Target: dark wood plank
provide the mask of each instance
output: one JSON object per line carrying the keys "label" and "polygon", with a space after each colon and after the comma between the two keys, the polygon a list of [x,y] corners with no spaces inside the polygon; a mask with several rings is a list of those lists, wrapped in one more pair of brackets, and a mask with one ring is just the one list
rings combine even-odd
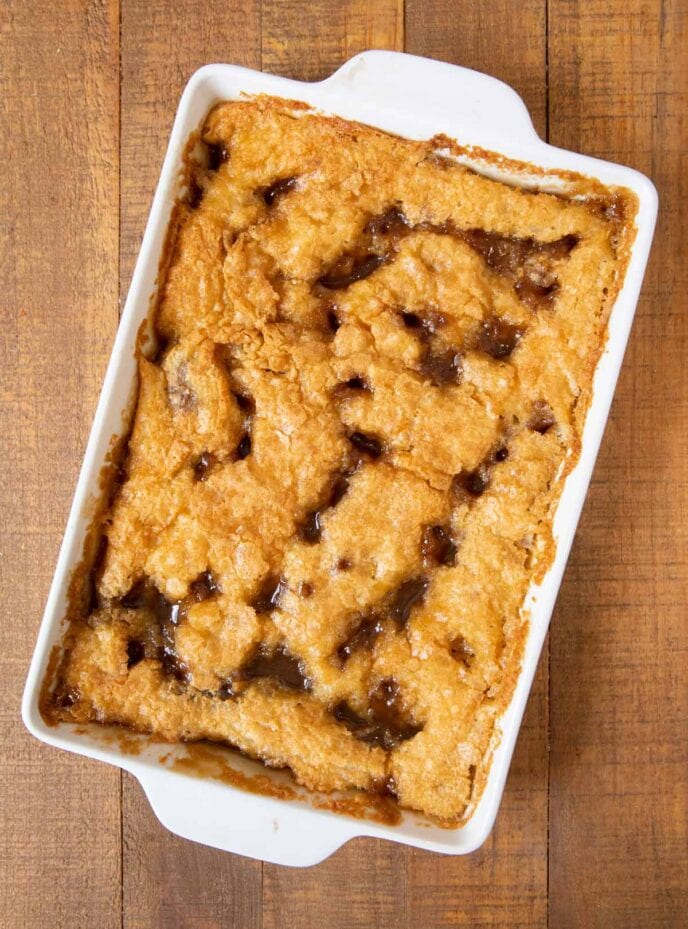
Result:
{"label": "dark wood plank", "polygon": [[[406,850],[393,844],[370,840],[355,840],[316,868],[296,872],[264,864],[264,929],[281,929],[288,926],[359,929],[386,929],[391,925],[405,925],[405,892]],[[403,45],[403,12],[399,0],[380,0],[371,4],[361,0],[319,0],[309,5],[308,15],[304,15],[303,5],[292,0],[262,0],[262,62],[264,70],[301,79],[322,79],[356,53],[370,47],[401,49]]]}
{"label": "dark wood plank", "polygon": [[406,51],[427,57],[439,59],[487,73],[511,85],[524,99],[538,132],[544,139],[546,132],[546,0],[525,0],[516,5],[510,0],[483,0],[477,3],[461,0],[406,0]]}
{"label": "dark wood plank", "polygon": [[171,834],[157,821],[139,785],[133,777],[125,774],[123,795],[124,853],[124,929],[163,929],[167,927],[182,929],[248,929],[261,926],[261,863],[185,840]]}
{"label": "dark wood plank", "polygon": [[345,61],[363,50],[375,48],[403,50],[404,36],[404,0],[319,0],[309,3],[306,10],[300,0],[262,0],[262,70],[304,80],[321,80],[330,74]]}
{"label": "dark wood plank", "polygon": [[630,164],[653,176],[660,193],[660,219],[651,263],[610,423],[551,632],[550,919],[556,929],[683,926],[688,899],[687,764],[688,704],[686,630],[688,615],[688,381],[684,372],[688,338],[688,277],[685,258],[688,188],[686,169],[688,82],[688,10],[684,4],[592,0],[586,3],[553,1],[550,7],[550,127],[554,143]]}
{"label": "dark wood plank", "polygon": [[[547,652],[545,648],[517,748],[495,830],[483,849],[465,858],[442,858],[413,850],[409,853],[407,901],[410,925],[446,926],[542,927],[547,924],[547,743],[548,693]],[[492,0],[478,4],[454,3],[449,0],[406,0],[406,50],[484,71],[509,83],[522,95],[529,108],[537,130],[546,135],[545,26],[545,2],[533,0],[519,4],[517,16],[513,5],[503,0]]]}
{"label": "dark wood plank", "polygon": [[[217,0],[184,0],[171,6],[162,0],[124,0],[122,7],[121,264],[121,296],[125,296],[180,94],[192,71],[209,62],[220,61],[260,67],[260,11],[256,0],[223,1]],[[245,929],[260,926],[261,864],[177,839],[161,827],[152,814],[143,793],[131,777],[123,777],[123,878],[124,926],[183,929],[237,926]]]}
{"label": "dark wood plank", "polygon": [[4,175],[0,190],[0,285],[1,317],[0,433],[3,437],[3,477],[0,483],[0,584],[4,593],[4,617],[0,627],[0,675],[2,682],[0,769],[0,924],[9,928],[96,926],[108,929],[120,927],[120,777],[115,769],[40,745],[24,730],[20,717],[21,693],[117,321],[118,201],[118,2],[63,2],[58,15],[50,2],[27,4],[19,1],[3,4],[0,82],[0,155]]}
{"label": "dark wood plank", "polygon": [[386,842],[369,839],[355,839],[321,864],[312,868],[296,871],[277,866],[264,864],[263,929],[317,929],[386,929],[409,926],[410,912],[407,905],[406,888],[406,865],[408,854],[405,848]]}
{"label": "dark wood plank", "polygon": [[125,297],[181,93],[186,83],[195,70],[208,63],[222,62],[260,68],[260,0],[181,0],[172,6],[164,0],[122,0],[121,120],[122,176],[121,230],[121,296]]}

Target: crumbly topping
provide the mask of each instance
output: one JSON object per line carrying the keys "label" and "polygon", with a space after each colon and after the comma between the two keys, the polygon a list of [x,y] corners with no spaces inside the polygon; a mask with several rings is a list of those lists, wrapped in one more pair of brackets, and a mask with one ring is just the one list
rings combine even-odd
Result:
{"label": "crumbly topping", "polygon": [[589,202],[512,188],[437,157],[431,143],[408,142],[356,124],[290,110],[283,101],[259,99],[218,105],[207,118],[163,278],[155,320],[158,350],[139,360],[139,394],[124,476],[105,523],[107,542],[90,615],[71,624],[67,654],[45,712],[54,718],[120,723],[171,741],[208,739],[228,743],[272,766],[289,766],[299,782],[315,790],[355,788],[395,794],[401,804],[447,822],[460,822],[484,779],[488,744],[518,674],[526,621],[521,609],[528,586],[546,567],[552,553],[551,521],[566,472],[575,458],[609,310],[624,271],[623,245],[632,234],[632,196],[616,190]]}

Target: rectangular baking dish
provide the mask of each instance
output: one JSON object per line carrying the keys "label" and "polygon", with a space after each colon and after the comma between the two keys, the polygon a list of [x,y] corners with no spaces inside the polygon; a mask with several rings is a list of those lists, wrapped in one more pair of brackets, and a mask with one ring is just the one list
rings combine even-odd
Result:
{"label": "rectangular baking dish", "polygon": [[[642,281],[656,219],[657,194],[650,180],[632,169],[552,147],[538,138],[523,101],[510,87],[486,75],[443,63],[395,52],[367,51],[353,58],[321,83],[302,83],[229,65],[207,65],[193,75],[183,93],[103,386],[26,685],[22,710],[25,725],[34,736],[51,745],[114,764],[132,773],[140,781],[158,818],[170,831],[199,842],[266,861],[295,866],[316,864],[354,836],[374,836],[448,854],[466,854],[483,844],[494,824],[522,717],[610,407]],[[564,191],[571,171],[631,189],[638,196],[637,232],[625,280],[611,313],[608,340],[595,374],[593,397],[585,425],[580,458],[567,479],[555,517],[556,556],[541,584],[532,586],[524,607],[531,615],[521,674],[511,701],[498,726],[487,784],[469,820],[460,829],[444,830],[417,814],[404,813],[401,824],[393,826],[316,809],[305,791],[290,801],[248,792],[215,780],[190,777],[170,768],[170,761],[185,754],[183,746],[161,746],[141,737],[136,752],[97,727],[47,726],[39,712],[39,697],[50,654],[63,637],[69,580],[80,558],[112,437],[126,431],[136,384],[135,347],[139,327],[148,314],[170,214],[179,192],[182,155],[189,136],[197,128],[215,102],[261,93],[303,101],[325,113],[359,121],[407,138],[426,139],[441,133],[474,150],[461,160],[484,173],[524,186]],[[231,766],[250,775],[258,770],[279,782],[285,775],[238,756]],[[480,150],[494,151],[523,166],[485,159]]]}

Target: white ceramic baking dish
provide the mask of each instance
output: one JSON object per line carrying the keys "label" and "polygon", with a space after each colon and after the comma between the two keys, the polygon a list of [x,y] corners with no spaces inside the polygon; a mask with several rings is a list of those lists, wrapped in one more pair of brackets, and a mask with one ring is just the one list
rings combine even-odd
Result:
{"label": "white ceramic baking dish", "polygon": [[[180,103],[94,421],[29,674],[23,701],[23,720],[34,736],[48,744],[120,766],[139,779],[160,822],[177,834],[216,847],[276,863],[297,866],[316,864],[354,836],[375,836],[449,854],[467,854],[482,844],[493,826],[526,702],[604,429],[642,281],[655,223],[658,196],[650,180],[632,169],[552,147],[538,138],[522,99],[508,86],[483,74],[447,64],[393,52],[372,51],[357,55],[324,82],[308,84],[228,65],[208,65],[191,77]],[[566,481],[555,519],[556,557],[543,582],[529,593],[530,624],[521,673],[511,703],[502,718],[487,783],[471,818],[458,830],[444,830],[413,814],[405,814],[402,823],[391,827],[314,808],[307,795],[290,801],[255,794],[212,780],[186,776],[160,761],[161,747],[143,740],[139,755],[103,735],[97,727],[47,726],[39,713],[38,699],[50,652],[63,635],[68,583],[74,567],[79,563],[99,478],[113,435],[124,431],[135,388],[134,349],[139,326],[148,313],[170,213],[179,191],[181,156],[188,139],[215,102],[257,92],[304,101],[318,109],[411,138],[424,139],[442,133],[464,145],[490,150],[549,171],[573,171],[634,190],[639,200],[636,237],[625,281],[611,314],[607,346],[596,371],[592,404],[586,422],[580,459]],[[501,171],[478,160],[471,161],[477,169],[523,185],[566,186],[555,174],[537,178],[534,173]],[[263,767],[238,756],[231,764],[249,773]],[[171,748],[172,757],[184,748]],[[279,780],[285,774],[269,774]]]}

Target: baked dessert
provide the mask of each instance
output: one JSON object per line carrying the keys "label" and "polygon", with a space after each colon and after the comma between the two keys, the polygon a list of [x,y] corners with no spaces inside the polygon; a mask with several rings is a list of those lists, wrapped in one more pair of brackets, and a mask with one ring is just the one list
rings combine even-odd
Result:
{"label": "baked dessert", "polygon": [[596,362],[604,345],[608,312],[623,277],[636,207],[631,193],[582,184],[568,197],[519,189],[474,173],[448,158],[449,140],[407,141],[281,100],[259,98],[215,106],[190,150],[186,193],[174,216],[153,320],[156,346],[140,353],[138,402],[119,477],[101,523],[103,545],[91,575],[91,593],[72,618],[63,659],[42,710],[48,719],[118,723],[169,741],[209,740],[228,744],[272,766],[285,766],[309,789],[384,792],[444,823],[462,822],[484,783],[495,724],[516,683],[527,624],[523,598],[553,556],[552,518],[566,473],[576,460]]}

